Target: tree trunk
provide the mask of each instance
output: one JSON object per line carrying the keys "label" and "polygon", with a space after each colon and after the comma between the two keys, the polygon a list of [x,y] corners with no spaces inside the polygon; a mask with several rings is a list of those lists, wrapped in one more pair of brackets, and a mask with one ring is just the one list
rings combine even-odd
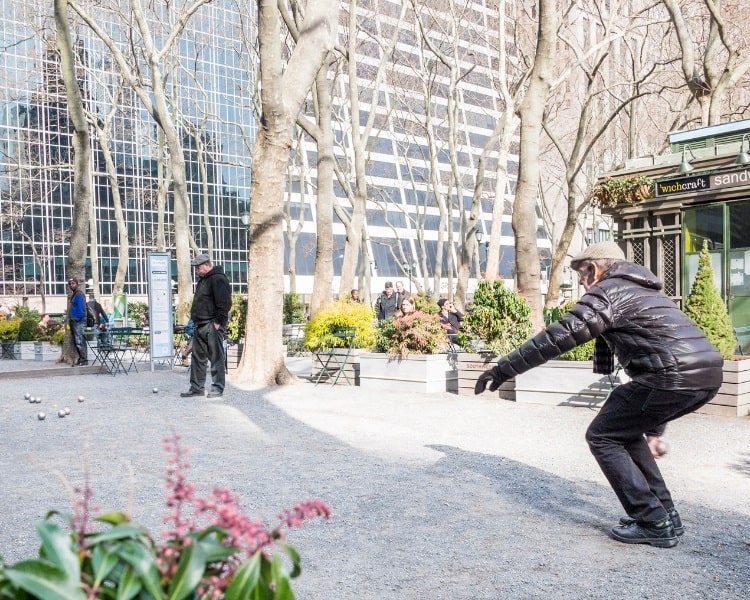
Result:
{"label": "tree trunk", "polygon": [[541,272],[537,242],[537,217],[536,208],[540,179],[539,157],[543,115],[553,70],[557,24],[555,0],[542,0],[539,4],[539,17],[536,53],[528,88],[520,107],[520,143],[519,176],[512,221],[515,238],[517,289],[526,298],[532,310],[532,321],[536,331],[544,327],[541,291]]}
{"label": "tree trunk", "polygon": [[[67,268],[67,276],[76,278],[85,287],[85,266],[89,217],[89,208],[92,202],[92,161],[89,132],[83,104],[83,98],[76,79],[75,68],[75,57],[69,32],[67,5],[67,0],[53,0],[62,78],[65,86],[69,117],[73,127],[74,182],[72,220]],[[73,363],[78,357],[69,327],[67,327],[60,361]],[[69,314],[65,320],[69,323]]]}
{"label": "tree trunk", "polygon": [[[252,179],[248,263],[248,311],[245,338],[254,342],[246,344],[237,373],[240,382],[266,385],[283,384],[295,381],[296,377],[285,368],[282,350],[283,280],[283,236],[282,227],[283,199],[286,168],[292,143],[293,126],[316,77],[335,41],[339,7],[338,0],[319,0],[309,4],[296,47],[287,61],[282,53],[280,16],[276,0],[258,0],[258,34],[260,62],[261,118],[252,158]],[[262,318],[257,318],[259,306],[263,309]]]}

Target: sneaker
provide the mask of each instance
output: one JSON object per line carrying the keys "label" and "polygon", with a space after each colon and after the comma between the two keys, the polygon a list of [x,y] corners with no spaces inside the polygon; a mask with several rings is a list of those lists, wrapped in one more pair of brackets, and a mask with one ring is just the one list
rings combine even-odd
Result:
{"label": "sneaker", "polygon": [[207,398],[222,398],[223,394],[223,392],[217,391],[212,391],[207,394]]}
{"label": "sneaker", "polygon": [[[671,521],[676,535],[681,536],[684,534],[685,530],[678,512],[674,507],[668,511],[668,516]],[[622,518],[618,521],[621,525],[628,526],[636,522],[632,517],[627,516]]]}
{"label": "sneaker", "polygon": [[649,544],[653,546],[667,548],[677,545],[678,540],[669,517],[658,522],[642,523],[635,522],[626,526],[619,526],[612,528],[611,532],[614,539],[621,542],[631,544]]}
{"label": "sneaker", "polygon": [[180,393],[180,397],[201,397],[205,396],[205,391],[203,390],[188,390],[190,391]]}

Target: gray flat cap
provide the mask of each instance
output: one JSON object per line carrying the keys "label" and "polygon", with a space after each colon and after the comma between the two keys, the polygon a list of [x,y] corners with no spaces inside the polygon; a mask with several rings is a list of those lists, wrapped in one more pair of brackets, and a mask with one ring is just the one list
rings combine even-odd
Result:
{"label": "gray flat cap", "polygon": [[585,249],[571,260],[571,267],[576,271],[582,262],[588,260],[607,259],[626,260],[624,253],[617,243],[613,241],[606,241],[591,245]]}
{"label": "gray flat cap", "polygon": [[196,266],[209,262],[210,262],[210,258],[209,255],[204,253],[197,256],[191,261],[191,266],[195,267]]}

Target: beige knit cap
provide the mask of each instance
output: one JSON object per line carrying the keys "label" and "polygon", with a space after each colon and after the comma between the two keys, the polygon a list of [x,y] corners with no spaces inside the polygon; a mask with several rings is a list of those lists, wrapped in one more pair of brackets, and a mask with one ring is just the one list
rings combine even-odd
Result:
{"label": "beige knit cap", "polygon": [[589,246],[571,260],[571,267],[576,271],[582,262],[588,260],[607,259],[626,260],[624,252],[616,242],[612,241],[603,241]]}

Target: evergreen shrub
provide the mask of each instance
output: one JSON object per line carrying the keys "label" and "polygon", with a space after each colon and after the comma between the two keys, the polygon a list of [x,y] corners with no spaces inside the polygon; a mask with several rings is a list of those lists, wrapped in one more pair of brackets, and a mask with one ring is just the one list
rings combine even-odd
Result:
{"label": "evergreen shrub", "polygon": [[499,355],[505,355],[519,346],[532,336],[533,330],[531,318],[531,309],[525,299],[506,286],[503,280],[480,281],[474,295],[472,304],[463,321],[463,335],[458,338],[461,345],[466,347],[467,337],[474,336],[484,341],[487,351]]}
{"label": "evergreen shrub", "polygon": [[300,295],[291,291],[290,293],[285,293],[283,299],[283,323],[287,324],[302,323],[304,320],[304,307]]}
{"label": "evergreen shrub", "polygon": [[705,239],[699,257],[698,270],[690,292],[685,302],[685,312],[699,327],[716,347],[725,359],[731,358],[734,352],[735,344],[734,331],[731,324],[726,305],[715,283],[714,274],[707,242]]}
{"label": "evergreen shrub", "polygon": [[227,335],[229,340],[236,343],[244,337],[246,328],[248,302],[247,297],[239,293],[232,294],[232,302],[229,315],[227,330]]}

